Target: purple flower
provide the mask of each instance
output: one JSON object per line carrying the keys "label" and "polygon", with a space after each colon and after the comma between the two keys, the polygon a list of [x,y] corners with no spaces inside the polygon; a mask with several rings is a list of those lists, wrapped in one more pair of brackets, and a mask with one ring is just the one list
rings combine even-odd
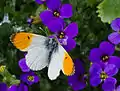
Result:
{"label": "purple flower", "polygon": [[114,31],[114,32],[109,35],[108,38],[109,41],[116,45],[120,43],[120,18],[116,18],[116,19],[112,21],[111,26]]}
{"label": "purple flower", "polygon": [[27,59],[23,58],[19,60],[19,66],[23,72],[29,72],[30,70],[31,69],[27,66],[26,61],[26,60]]}
{"label": "purple flower", "polygon": [[39,77],[33,72],[29,72],[27,73],[23,73],[20,77],[21,81],[22,81],[28,84],[28,85],[32,85],[32,84],[40,82],[39,81]]}
{"label": "purple flower", "polygon": [[73,89],[75,91],[77,91],[85,88],[86,87],[86,83],[85,79],[84,70],[82,63],[81,64],[80,60],[75,60],[75,64],[74,62],[75,66],[75,74],[71,76],[68,77],[68,82]]}
{"label": "purple flower", "polygon": [[105,91],[113,91],[115,87],[116,82],[117,82],[115,78],[111,77],[117,74],[118,70],[118,68],[113,64],[109,64],[105,67],[104,71],[99,64],[95,63],[93,65],[92,63],[92,67],[91,65],[89,72],[90,72],[90,84],[95,87],[97,86],[104,81],[104,83],[102,85],[102,89]]}
{"label": "purple flower", "polygon": [[0,91],[7,91],[7,85],[4,83],[0,82]]}
{"label": "purple flower", "polygon": [[29,25],[30,27],[33,21],[33,19],[32,18],[28,18],[27,21],[27,22]]}
{"label": "purple flower", "polygon": [[115,91],[120,91],[120,85],[114,90]]}
{"label": "purple flower", "polygon": [[120,58],[116,56],[112,56],[112,54],[113,54],[115,50],[115,46],[110,43],[106,41],[103,41],[103,43],[102,41],[99,47],[100,48],[93,48],[90,52],[89,56],[89,60],[91,60],[91,62],[96,63],[102,64],[100,65],[103,66],[103,69],[105,65],[110,64],[115,64],[119,69],[120,67]]}
{"label": "purple flower", "polygon": [[25,86],[25,84],[21,82],[19,85],[13,85],[9,87],[8,91],[28,91],[28,88],[26,84]]}
{"label": "purple flower", "polygon": [[39,4],[43,4],[45,2],[49,0],[35,0],[35,2]]}
{"label": "purple flower", "polygon": [[48,22],[56,18],[60,18],[61,19],[66,18],[70,18],[72,15],[72,5],[70,4],[61,4],[61,1],[59,0],[48,0],[46,3],[48,7],[48,10],[46,10],[40,13],[40,18],[45,25],[47,25]]}
{"label": "purple flower", "polygon": [[74,48],[75,48],[76,44],[75,40],[73,39],[78,33],[78,25],[75,23],[73,23],[69,24],[65,29],[64,26],[64,22],[60,22],[62,21],[59,19],[54,19],[56,20],[52,20],[52,21],[48,23],[48,27],[50,31],[55,33],[55,37],[56,35],[61,45],[68,51],[69,51]]}

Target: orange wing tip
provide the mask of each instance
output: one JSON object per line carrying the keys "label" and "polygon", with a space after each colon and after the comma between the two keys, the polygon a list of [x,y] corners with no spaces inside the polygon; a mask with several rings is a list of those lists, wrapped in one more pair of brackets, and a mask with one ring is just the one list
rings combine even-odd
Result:
{"label": "orange wing tip", "polygon": [[68,76],[70,76],[74,74],[75,72],[75,68],[72,58],[69,56],[67,52],[65,52],[65,54],[63,64],[63,73]]}
{"label": "orange wing tip", "polygon": [[75,74],[75,66],[73,66],[73,69],[71,73],[69,74],[67,74],[65,73],[66,76],[71,76]]}
{"label": "orange wing tip", "polygon": [[22,51],[26,51],[29,46],[31,45],[33,36],[35,36],[31,33],[21,32],[18,33],[18,32],[14,34],[13,33],[10,37],[10,40],[16,48]]}
{"label": "orange wing tip", "polygon": [[16,33],[12,34],[10,37],[10,41],[13,42],[16,35]]}
{"label": "orange wing tip", "polygon": [[72,73],[69,75],[71,76],[75,74],[75,67],[74,65]]}

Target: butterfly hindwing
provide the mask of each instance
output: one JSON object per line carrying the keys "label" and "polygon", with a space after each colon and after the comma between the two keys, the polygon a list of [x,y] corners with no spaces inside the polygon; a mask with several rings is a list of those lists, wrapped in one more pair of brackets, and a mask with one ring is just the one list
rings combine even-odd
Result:
{"label": "butterfly hindwing", "polygon": [[62,46],[59,44],[57,50],[53,51],[50,62],[48,70],[48,75],[51,80],[57,79],[56,78],[59,76],[61,69],[65,75],[69,76],[73,74],[75,70],[74,65],[74,64],[71,58]]}
{"label": "butterfly hindwing", "polygon": [[56,79],[59,75],[60,73],[61,68],[62,70],[62,61],[64,58],[64,49],[63,51],[62,46],[59,45],[57,49],[54,51],[53,52],[51,56],[51,58],[48,68],[48,77],[52,80]]}

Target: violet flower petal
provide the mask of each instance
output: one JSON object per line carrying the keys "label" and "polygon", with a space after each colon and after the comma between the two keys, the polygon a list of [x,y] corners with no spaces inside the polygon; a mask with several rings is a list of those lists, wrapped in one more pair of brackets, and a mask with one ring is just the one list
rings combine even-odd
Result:
{"label": "violet flower petal", "polygon": [[64,31],[67,36],[72,38],[76,36],[78,33],[78,27],[77,23],[74,22],[74,23],[69,24],[65,29]]}
{"label": "violet flower petal", "polygon": [[35,2],[39,4],[43,4],[45,2],[41,0],[35,0]]}
{"label": "violet flower petal", "polygon": [[112,21],[111,26],[114,31],[119,31],[120,29],[120,18],[116,18],[116,19]]}
{"label": "violet flower petal", "polygon": [[17,85],[13,85],[9,87],[8,90],[9,91],[18,91],[18,86]]}
{"label": "violet flower petal", "polygon": [[72,5],[70,4],[63,4],[60,10],[60,16],[63,18],[68,18],[72,17],[73,13],[72,12]]}
{"label": "violet flower petal", "polygon": [[35,76],[34,77],[34,82],[37,83],[38,83],[40,79],[39,78],[37,75]]}
{"label": "violet flower petal", "polygon": [[76,91],[83,89],[86,87],[86,83],[84,82],[77,81],[76,83],[72,85],[73,90]]}
{"label": "violet flower petal", "polygon": [[73,75],[68,77],[68,82],[69,84],[75,91],[85,88],[86,84],[86,81],[85,83],[84,78],[81,78],[84,80],[79,80],[79,75],[81,74],[77,75],[79,74],[75,74]]}
{"label": "violet flower petal", "polygon": [[77,75],[78,76],[79,75],[75,74],[71,76],[68,76],[68,82],[70,86],[71,86],[76,83],[76,82],[78,79]]}
{"label": "violet flower petal", "polygon": [[7,91],[7,85],[4,83],[0,82],[0,91]]}
{"label": "violet flower petal", "polygon": [[115,91],[120,91],[120,84],[116,89]]}
{"label": "violet flower petal", "polygon": [[[20,77],[21,80],[29,85],[31,85],[38,82],[39,77],[37,77],[37,75],[33,72],[29,72],[27,73],[23,73]],[[29,81],[28,78],[28,76],[33,76],[34,77],[33,81]]]}
{"label": "violet flower petal", "polygon": [[112,44],[106,41],[105,41],[101,42],[101,43],[99,47],[105,55],[112,55],[113,54],[115,50],[115,46]]}
{"label": "violet flower petal", "polygon": [[92,49],[91,50],[89,56],[89,60],[92,62],[100,62],[102,55],[102,51],[98,48],[94,48]]}
{"label": "violet flower petal", "polygon": [[118,72],[118,68],[113,64],[109,64],[105,67],[104,72],[109,76],[113,76],[117,74]]}
{"label": "violet flower petal", "polygon": [[48,22],[54,17],[52,11],[48,10],[46,10],[40,13],[40,18],[45,25],[47,25]]}
{"label": "violet flower petal", "polygon": [[47,25],[49,30],[52,32],[56,33],[57,32],[58,33],[62,31],[63,31],[64,25],[64,21],[62,19],[58,18],[53,20],[52,20],[47,24],[49,25]]}
{"label": "violet flower petal", "polygon": [[82,63],[79,59],[77,59],[74,61],[75,69],[75,74],[80,75],[80,74],[84,74],[85,71]]}
{"label": "violet flower petal", "polygon": [[29,72],[30,70],[31,69],[27,66],[25,58],[21,59],[19,62],[19,66],[23,72]]}
{"label": "violet flower petal", "polygon": [[101,80],[99,75],[94,75],[96,76],[90,77],[90,82],[91,86],[94,86],[95,87],[99,85],[102,81],[103,80]]}
{"label": "violet flower petal", "polygon": [[19,86],[18,87],[18,91],[28,91],[28,86],[21,82]]}
{"label": "violet flower petal", "polygon": [[21,75],[20,78],[21,80],[29,85],[31,85],[35,82],[34,81],[30,81],[28,80],[28,76],[33,76],[29,73],[25,73]]}
{"label": "violet flower petal", "polygon": [[90,68],[89,70],[90,74],[91,77],[96,75],[100,75],[100,74],[102,71],[102,69],[100,65],[96,63],[93,63]]}
{"label": "violet flower petal", "polygon": [[109,77],[107,78],[106,79],[102,85],[102,89],[106,91],[113,91],[115,89],[115,85],[117,81],[116,80],[115,78]]}
{"label": "violet flower petal", "polygon": [[57,10],[59,10],[61,4],[61,0],[48,0],[46,3],[48,8],[54,11]]}
{"label": "violet flower petal", "polygon": [[120,43],[120,34],[118,32],[114,32],[112,33],[108,36],[108,40],[114,44],[116,45]]}
{"label": "violet flower petal", "polygon": [[116,56],[110,56],[108,62],[109,64],[113,64],[116,65],[117,68],[120,68],[120,58]]}
{"label": "violet flower petal", "polygon": [[69,52],[70,51],[74,48],[76,47],[76,41],[74,39],[70,38],[68,38],[67,41],[67,45],[63,45],[63,46],[66,50],[67,51]]}

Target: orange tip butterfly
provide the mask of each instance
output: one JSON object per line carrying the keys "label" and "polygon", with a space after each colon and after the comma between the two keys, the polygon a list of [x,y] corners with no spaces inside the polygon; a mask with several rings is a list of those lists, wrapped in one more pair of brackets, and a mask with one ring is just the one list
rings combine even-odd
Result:
{"label": "orange tip butterfly", "polygon": [[49,79],[54,80],[60,75],[60,71],[62,70],[62,71],[65,75],[69,76],[74,74],[75,70],[74,64],[72,59],[69,55],[56,39],[52,38],[44,37],[44,36],[31,33],[19,32],[20,33],[13,34],[10,38],[11,41],[16,48],[22,51],[27,51],[26,59],[26,63],[31,70],[36,71],[41,70],[47,66],[48,68],[48,75]]}

